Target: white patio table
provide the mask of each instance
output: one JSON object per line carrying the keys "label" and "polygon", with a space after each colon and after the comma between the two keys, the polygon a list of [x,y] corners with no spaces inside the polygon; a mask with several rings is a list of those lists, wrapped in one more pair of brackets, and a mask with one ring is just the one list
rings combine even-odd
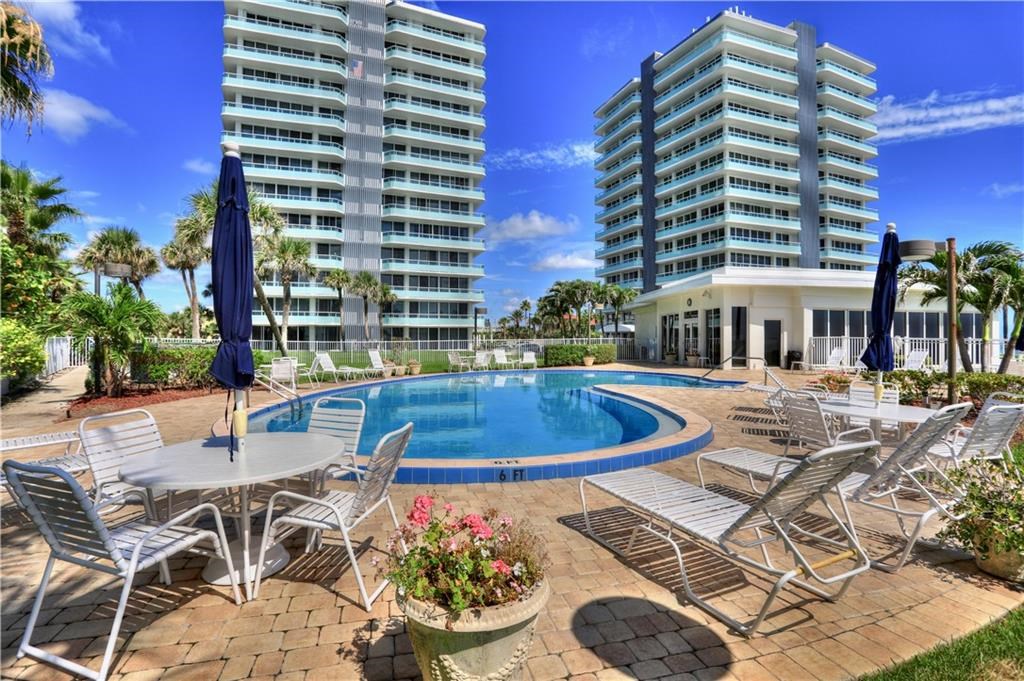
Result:
{"label": "white patio table", "polygon": [[[250,548],[255,545],[251,530],[251,501],[249,487],[256,484],[283,479],[320,469],[337,460],[344,450],[343,442],[333,436],[311,433],[249,433],[246,438],[246,454],[235,453],[233,462],[229,460],[228,437],[216,437],[179,443],[127,458],[119,471],[121,481],[153,491],[182,491],[239,488],[240,539],[230,542],[232,557],[240,582],[244,582],[247,598],[251,599],[251,582],[255,574],[255,565],[250,564]],[[230,583],[225,562],[213,557],[201,575],[207,582],[223,585]],[[264,575],[273,574],[286,566],[290,558],[286,549],[278,544],[267,552]]]}
{"label": "white patio table", "polygon": [[828,413],[839,416],[869,420],[875,439],[880,440],[882,421],[898,421],[901,426],[901,439],[906,429],[903,427],[907,424],[917,425],[925,421],[935,413],[932,409],[899,404],[853,401],[846,399],[829,399],[820,402],[822,411]]}

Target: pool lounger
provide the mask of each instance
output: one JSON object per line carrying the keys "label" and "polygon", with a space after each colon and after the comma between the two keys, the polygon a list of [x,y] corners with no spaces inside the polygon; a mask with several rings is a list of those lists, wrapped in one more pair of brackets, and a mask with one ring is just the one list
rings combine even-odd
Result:
{"label": "pool lounger", "polygon": [[[790,583],[830,601],[837,600],[846,592],[855,576],[870,568],[870,560],[848,525],[825,503],[834,529],[842,541],[813,536],[818,545],[827,544],[838,551],[813,562],[794,541],[794,534],[805,534],[792,524],[812,504],[819,501],[853,470],[880,451],[877,441],[840,445],[822,450],[802,460],[771,489],[754,503],[749,505],[647,468],[634,469],[585,477],[580,482],[580,494],[586,533],[623,557],[631,552],[638,532],[643,530],[668,543],[675,553],[687,598],[694,604],[746,636],[752,636],[761,625],[778,593]],[[674,535],[676,531],[719,550],[734,562],[778,577],[757,615],[747,623],[740,622],[701,598],[692,590],[681,549]],[[624,550],[605,541],[593,531],[584,491],[589,484],[617,498],[648,518],[634,527]],[[768,553],[767,544],[780,541],[795,565],[786,569],[774,565]],[[838,574],[824,575],[822,569],[847,560],[855,564]],[[740,551],[759,548],[763,561],[751,558]],[[838,590],[828,591],[822,587],[839,584]],[[815,586],[799,577],[804,577],[821,585]]]}

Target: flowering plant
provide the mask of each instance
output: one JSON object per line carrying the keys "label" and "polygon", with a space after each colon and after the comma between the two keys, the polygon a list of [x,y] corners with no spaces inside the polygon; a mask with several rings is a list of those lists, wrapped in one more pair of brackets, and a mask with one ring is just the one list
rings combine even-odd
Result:
{"label": "flowering plant", "polygon": [[545,558],[538,537],[527,523],[517,521],[492,509],[482,515],[474,513],[462,515],[448,502],[439,508],[433,495],[416,496],[406,521],[388,541],[389,555],[381,570],[396,587],[400,596],[408,596],[438,605],[448,611],[450,618],[457,617],[463,610],[504,604],[524,598],[542,578]]}

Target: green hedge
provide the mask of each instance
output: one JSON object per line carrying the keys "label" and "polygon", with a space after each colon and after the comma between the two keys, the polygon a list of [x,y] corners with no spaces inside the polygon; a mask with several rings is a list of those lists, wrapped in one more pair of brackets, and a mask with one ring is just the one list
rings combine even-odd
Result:
{"label": "green hedge", "polygon": [[33,378],[45,368],[46,356],[43,339],[28,327],[12,319],[2,319],[0,323],[0,375],[10,380],[14,386]]}
{"label": "green hedge", "polygon": [[590,345],[551,345],[546,347],[544,353],[544,366],[557,366],[582,365],[584,356],[593,356],[596,364],[604,364],[614,362],[616,358],[616,346],[612,344],[594,344]]}
{"label": "green hedge", "polygon": [[[163,347],[147,346],[131,356],[131,377],[133,383],[154,385],[159,389],[170,387],[189,389],[212,389],[217,387],[217,382],[208,372],[216,352],[216,346],[211,345],[203,346]],[[253,351],[255,367],[269,362],[269,355],[261,351]]]}
{"label": "green hedge", "polygon": [[[961,372],[956,375],[957,391],[963,397],[969,397],[979,406],[992,392],[1007,392],[1024,395],[1024,376],[1002,374],[971,372]],[[901,402],[907,403],[917,401],[923,401],[928,394],[939,396],[947,390],[948,374],[939,372],[898,370],[884,374],[884,381],[892,383],[900,389]],[[864,374],[864,380],[874,380],[874,374]]]}

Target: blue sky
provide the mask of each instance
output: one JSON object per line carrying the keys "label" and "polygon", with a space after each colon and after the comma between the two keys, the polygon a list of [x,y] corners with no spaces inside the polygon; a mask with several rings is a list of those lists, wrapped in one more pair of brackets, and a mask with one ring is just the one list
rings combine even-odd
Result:
{"label": "blue sky", "polygon": [[[556,279],[592,276],[594,194],[591,144],[594,107],[638,71],[640,61],[654,50],[665,51],[729,3],[669,3],[439,2],[436,8],[487,24],[487,179],[488,251],[481,259],[489,276],[482,282],[492,318],[524,297],[534,299]],[[55,77],[46,84],[48,105],[44,125],[27,140],[19,126],[4,131],[2,157],[47,175],[61,175],[88,218],[66,226],[83,243],[89,232],[113,223],[133,226],[155,247],[167,241],[186,194],[213,179],[219,154],[222,2],[76,2],[57,0],[29,6],[43,23],[56,65]],[[784,25],[795,19],[817,25],[819,41],[829,41],[876,62],[880,104],[879,209],[882,222],[896,221],[904,238],[1004,239],[1024,246],[1024,3],[747,3],[740,6],[756,18]],[[164,271],[145,288],[168,311],[183,306],[185,298],[176,274]]]}

